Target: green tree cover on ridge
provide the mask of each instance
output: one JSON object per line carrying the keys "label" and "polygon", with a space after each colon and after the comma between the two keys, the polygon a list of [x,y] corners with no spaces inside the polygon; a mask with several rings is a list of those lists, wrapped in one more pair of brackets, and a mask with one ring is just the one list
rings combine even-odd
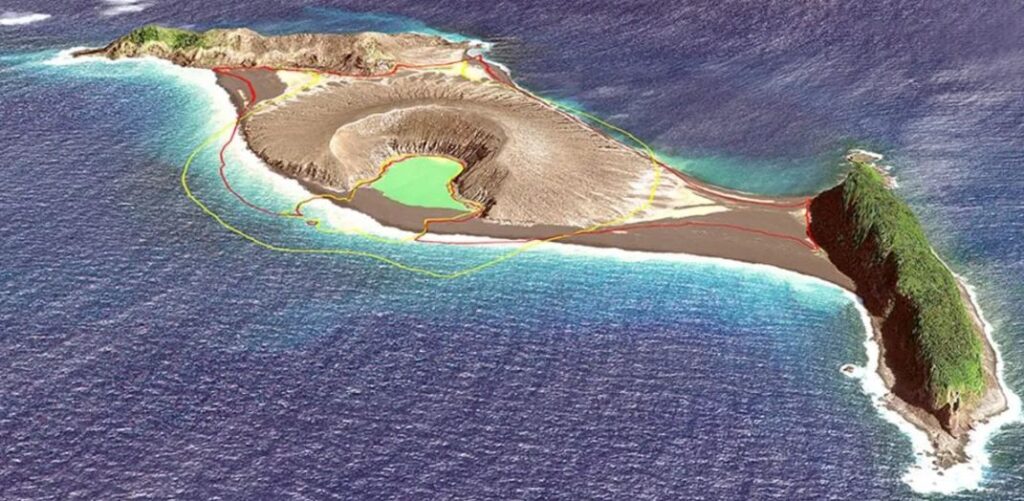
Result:
{"label": "green tree cover on ridge", "polygon": [[934,253],[916,216],[887,186],[884,177],[871,164],[855,163],[844,185],[844,203],[853,210],[857,231],[855,238],[859,246],[872,234],[878,244],[875,258],[879,263],[892,256],[897,268],[897,291],[911,302],[917,314],[913,335],[929,373],[929,390],[936,408],[961,401],[970,401],[981,396],[985,388],[982,360],[982,345],[960,293],[960,288],[953,274]]}
{"label": "green tree cover on ridge", "polygon": [[127,37],[129,41],[141,46],[147,43],[156,42],[163,43],[172,49],[180,49],[194,47],[204,47],[206,41],[204,35],[199,33],[187,30],[174,28],[169,28],[156,25],[146,25],[132,31]]}

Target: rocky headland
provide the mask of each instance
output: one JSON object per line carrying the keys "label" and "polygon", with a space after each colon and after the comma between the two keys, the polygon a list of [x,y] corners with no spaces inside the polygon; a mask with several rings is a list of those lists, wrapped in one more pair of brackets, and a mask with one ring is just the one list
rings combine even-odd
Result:
{"label": "rocky headland", "polygon": [[815,197],[811,205],[811,233],[840,271],[853,280],[853,288],[871,315],[876,341],[881,350],[879,374],[891,392],[886,403],[912,423],[927,432],[936,450],[936,462],[945,467],[965,460],[964,445],[974,425],[1006,410],[1008,402],[998,379],[995,354],[984,330],[984,325],[965,288],[931,248],[917,220],[908,207],[891,192],[893,184],[877,162],[882,156],[854,150],[847,157],[852,169],[843,182]]}

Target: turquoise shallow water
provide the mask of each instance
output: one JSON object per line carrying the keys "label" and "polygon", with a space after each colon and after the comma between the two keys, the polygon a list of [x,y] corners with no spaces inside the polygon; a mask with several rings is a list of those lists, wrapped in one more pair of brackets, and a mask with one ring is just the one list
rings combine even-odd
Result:
{"label": "turquoise shallow water", "polygon": [[[833,287],[769,272],[699,263],[629,262],[575,253],[532,252],[463,280],[438,282],[361,259],[283,255],[260,250],[225,232],[184,197],[177,176],[188,151],[219,125],[208,120],[215,103],[193,86],[132,65],[56,67],[35,65],[59,48],[102,40],[133,19],[62,32],[2,33],[0,120],[0,160],[0,213],[0,445],[9,461],[0,464],[0,498],[81,493],[93,498],[117,498],[144,491],[158,497],[211,498],[309,497],[692,498],[914,498],[900,478],[912,462],[909,440],[880,418],[856,381],[839,374],[842,363],[865,363],[862,326],[853,305]],[[1010,381],[1020,382],[1016,274],[1011,176],[1003,191],[977,188],[982,176],[945,163],[921,165],[927,140],[893,155],[907,195],[932,229],[940,251],[974,282],[1010,361]],[[492,259],[500,250],[388,246],[354,238],[311,235],[307,228],[249,214],[219,187],[213,150],[198,157],[193,183],[198,194],[241,226],[278,241],[359,247],[445,270]],[[747,191],[798,190],[831,174],[803,175],[809,159],[762,160],[772,171],[743,176],[741,158],[781,158],[750,146],[725,149],[695,170]],[[194,9],[259,27],[278,31],[413,26],[408,19],[318,9],[287,12],[256,8],[249,13],[198,5]],[[545,37],[545,25],[508,22],[519,40],[494,52],[541,92],[559,82],[529,60],[558,64],[564,40]],[[1018,426],[995,438],[984,491],[958,497],[1012,499],[1020,487],[1021,431]],[[602,73],[579,96],[586,109],[633,123],[637,104],[597,98],[597,88],[616,80]],[[486,15],[475,23],[439,8],[422,12],[424,19],[457,18],[441,27],[481,37]],[[256,178],[234,171],[244,192],[270,204],[289,201]],[[656,120],[632,129],[665,145],[676,141],[656,124],[672,113],[651,107],[640,111]],[[561,93],[575,93],[574,63],[565,65]],[[576,58],[593,57],[591,43],[577,43]]]}

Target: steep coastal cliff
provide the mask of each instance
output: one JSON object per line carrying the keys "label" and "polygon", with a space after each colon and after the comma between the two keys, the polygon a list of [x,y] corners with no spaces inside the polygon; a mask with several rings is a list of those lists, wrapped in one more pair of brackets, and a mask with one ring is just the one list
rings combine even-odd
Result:
{"label": "steep coastal cliff", "polygon": [[1001,410],[1006,404],[995,376],[994,358],[984,336],[983,328],[957,279],[931,248],[917,219],[910,210],[890,189],[885,175],[866,158],[855,156],[850,173],[841,184],[819,195],[811,202],[811,231],[813,236],[839,270],[854,280],[855,290],[872,316],[877,338],[882,351],[882,375],[897,401],[891,402],[893,407],[932,436],[942,463],[952,463],[962,454],[963,438],[974,422]]}

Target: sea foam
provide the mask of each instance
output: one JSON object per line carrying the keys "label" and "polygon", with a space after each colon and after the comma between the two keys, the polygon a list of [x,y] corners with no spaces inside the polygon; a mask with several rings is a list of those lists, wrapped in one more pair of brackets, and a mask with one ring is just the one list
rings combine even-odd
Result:
{"label": "sea foam", "polygon": [[903,476],[903,481],[917,493],[926,494],[952,494],[967,490],[981,489],[985,470],[990,464],[990,458],[986,448],[988,441],[1006,425],[1021,421],[1021,400],[1008,386],[1004,377],[1004,364],[999,348],[992,335],[993,329],[981,310],[973,289],[961,278],[974,306],[983,323],[986,336],[996,354],[998,379],[1007,399],[1007,410],[991,418],[986,423],[977,423],[964,450],[970,460],[948,468],[941,468],[934,464],[934,449],[926,433],[906,420],[886,405],[885,397],[890,393],[878,372],[880,348],[876,342],[869,314],[860,299],[850,291],[843,291],[856,306],[860,314],[866,335],[864,345],[868,358],[865,367],[858,369],[854,375],[860,378],[863,391],[871,398],[872,403],[882,418],[896,426],[901,432],[910,438],[915,462]]}
{"label": "sea foam", "polygon": [[11,26],[26,25],[46,20],[52,17],[52,15],[44,13],[16,12],[6,11],[0,14],[0,26]]}

